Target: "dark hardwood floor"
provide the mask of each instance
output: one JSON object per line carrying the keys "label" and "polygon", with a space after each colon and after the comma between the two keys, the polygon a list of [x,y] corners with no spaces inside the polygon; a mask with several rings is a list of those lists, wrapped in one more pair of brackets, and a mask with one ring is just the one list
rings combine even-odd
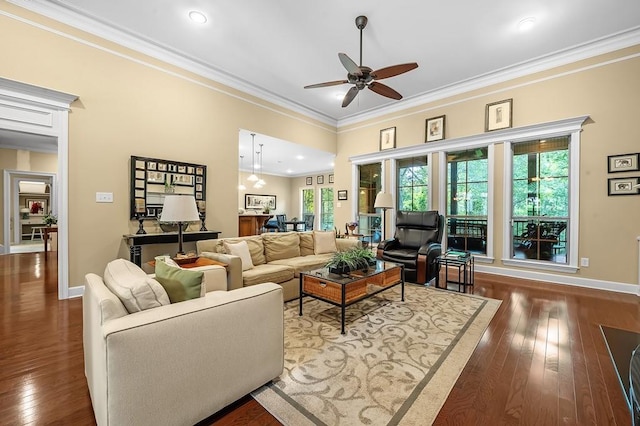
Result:
{"label": "dark hardwood floor", "polygon": [[[435,424],[472,425],[525,424],[545,425],[564,424],[630,425],[631,421],[622,390],[599,328],[599,324],[640,332],[640,296],[537,283],[477,273],[475,294],[502,300],[502,304],[439,414]],[[57,301],[57,262],[54,254],[45,263],[43,253],[0,255],[0,424],[15,425],[35,424],[90,425],[95,423],[83,370],[81,299]],[[280,424],[250,397],[246,397],[226,409],[203,421],[202,425],[273,425]]]}

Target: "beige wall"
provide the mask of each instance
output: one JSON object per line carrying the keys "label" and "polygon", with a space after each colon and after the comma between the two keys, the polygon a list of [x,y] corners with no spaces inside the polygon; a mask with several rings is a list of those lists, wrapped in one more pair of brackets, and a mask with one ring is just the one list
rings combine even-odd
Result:
{"label": "beige wall", "polygon": [[[425,119],[446,114],[446,139],[483,134],[485,104],[513,97],[513,126],[518,127],[585,115],[591,117],[584,126],[581,136],[579,257],[590,257],[590,267],[581,269],[575,276],[597,280],[636,284],[638,279],[638,244],[635,238],[640,235],[640,196],[607,196],[607,178],[625,176],[640,176],[640,172],[612,175],[607,173],[607,155],[640,152],[640,129],[636,123],[638,93],[640,92],[640,45],[632,48],[577,63],[554,70],[511,81],[492,87],[425,105],[396,114],[339,129],[335,176],[337,186],[351,188],[351,166],[347,160],[350,156],[378,151],[379,129],[397,126],[397,147],[405,147],[424,143]],[[503,186],[503,145],[497,144],[495,153],[494,212],[495,224],[494,243],[496,260],[492,266],[502,266]],[[434,208],[444,212],[444,206],[437,205],[438,179],[438,154],[433,157],[434,167],[431,186],[436,195]],[[353,216],[350,203],[336,209],[337,221],[344,221]]]}
{"label": "beige wall", "polygon": [[[134,155],[200,163],[208,166],[207,227],[229,236],[237,235],[237,210],[238,130],[243,128],[335,153],[336,129],[168,65],[91,36],[3,2],[0,9],[62,32],[62,36],[6,16],[0,16],[0,49],[3,53],[0,70],[3,77],[79,95],[69,116],[69,266],[70,286],[81,285],[86,272],[102,273],[107,262],[117,257],[128,257],[128,250],[121,236],[137,229],[137,223],[128,220],[129,202],[129,156]],[[114,203],[95,204],[95,195],[97,191],[114,193]],[[234,206],[222,209],[214,206]]]}

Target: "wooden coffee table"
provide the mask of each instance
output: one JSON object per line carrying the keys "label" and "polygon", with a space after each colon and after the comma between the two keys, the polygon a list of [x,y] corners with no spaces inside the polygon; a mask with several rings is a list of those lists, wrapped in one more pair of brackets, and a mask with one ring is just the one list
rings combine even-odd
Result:
{"label": "wooden coffee table", "polygon": [[329,272],[328,267],[300,273],[299,315],[303,316],[303,297],[308,296],[321,300],[341,308],[341,333],[345,335],[345,313],[346,307],[400,284],[401,288],[401,300],[404,301],[404,270],[403,265],[378,260],[375,265],[366,270],[360,270],[354,271],[347,275],[336,274]]}

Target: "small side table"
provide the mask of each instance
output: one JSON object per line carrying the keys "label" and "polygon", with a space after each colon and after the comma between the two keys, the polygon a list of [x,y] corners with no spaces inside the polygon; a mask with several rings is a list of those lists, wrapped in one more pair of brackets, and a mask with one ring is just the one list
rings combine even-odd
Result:
{"label": "small side table", "polygon": [[[474,279],[474,257],[468,252],[462,252],[465,254],[460,254],[460,252],[447,252],[436,258],[436,262],[442,267],[444,267],[445,280],[444,281],[444,287],[440,287],[440,273],[436,274],[436,288],[448,289],[449,284],[458,285],[458,292],[466,293],[466,288],[471,286],[471,293],[473,293]],[[457,271],[457,277],[455,276],[453,271],[450,279],[449,275],[449,268]]]}

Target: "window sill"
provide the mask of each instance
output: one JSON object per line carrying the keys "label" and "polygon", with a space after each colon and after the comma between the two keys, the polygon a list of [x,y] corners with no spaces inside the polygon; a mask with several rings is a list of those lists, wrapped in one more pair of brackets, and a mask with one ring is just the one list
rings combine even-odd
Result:
{"label": "window sill", "polygon": [[523,268],[543,270],[560,272],[571,273],[576,273],[579,269],[577,266],[560,264],[556,264],[551,262],[541,261],[522,260],[510,259],[502,259],[502,263],[506,266],[523,267]]}
{"label": "window sill", "polygon": [[474,258],[474,262],[479,263],[493,264],[495,260],[493,257],[490,257],[485,255],[481,255],[473,254],[472,252],[472,254]]}

